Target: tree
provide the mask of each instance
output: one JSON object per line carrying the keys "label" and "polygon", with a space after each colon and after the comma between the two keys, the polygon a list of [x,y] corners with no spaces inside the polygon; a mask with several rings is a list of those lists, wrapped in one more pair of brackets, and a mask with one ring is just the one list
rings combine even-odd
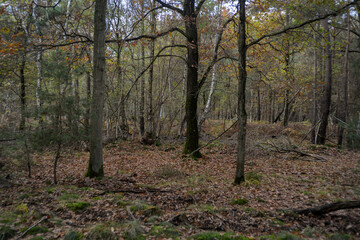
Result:
{"label": "tree", "polygon": [[239,184],[245,180],[244,170],[245,158],[245,145],[246,131],[247,115],[245,107],[246,107],[246,100],[245,95],[247,75],[246,68],[246,53],[247,49],[246,42],[246,9],[245,0],[239,0],[239,9],[238,40],[238,51],[239,55],[238,64],[238,119],[238,136],[236,173],[235,176],[234,184]]}
{"label": "tree", "polygon": [[90,157],[88,169],[85,176],[92,177],[101,177],[104,175],[103,164],[102,133],[103,121],[104,93],[105,89],[105,54],[106,18],[106,14],[107,0],[96,0],[95,3],[94,28],[94,50],[93,54],[94,58],[93,81],[93,90],[91,107],[90,126]]}
{"label": "tree", "polygon": [[328,122],[328,118],[330,113],[331,98],[332,86],[332,52],[330,46],[331,46],[330,37],[329,24],[327,19],[325,19],[323,23],[324,27],[325,35],[325,62],[326,66],[325,75],[325,87],[324,85],[325,91],[321,104],[320,113],[321,114],[320,125],[318,133],[318,143],[321,144],[325,144],[326,138],[326,134]]}

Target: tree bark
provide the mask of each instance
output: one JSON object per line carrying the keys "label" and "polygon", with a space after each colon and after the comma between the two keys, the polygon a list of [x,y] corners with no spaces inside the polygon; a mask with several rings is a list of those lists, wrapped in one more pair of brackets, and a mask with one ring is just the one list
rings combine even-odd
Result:
{"label": "tree bark", "polygon": [[199,138],[197,116],[197,102],[199,93],[198,74],[199,60],[197,27],[196,20],[197,16],[195,12],[195,0],[184,0],[184,7],[185,31],[187,39],[187,87],[186,102],[185,106],[186,110],[186,125],[187,123],[186,139],[183,151],[184,154],[188,154],[193,153],[193,157],[201,157],[201,153],[199,151],[195,151],[199,146]]}
{"label": "tree bark", "polygon": [[293,212],[306,215],[306,214],[321,215],[329,213],[335,211],[339,210],[346,209],[360,208],[360,201],[349,201],[347,202],[342,202],[332,203],[321,206],[310,208],[297,210],[293,210]]}
{"label": "tree bark", "polygon": [[[151,64],[149,71],[148,86],[148,109],[147,126],[148,124],[147,131],[147,135],[153,137],[155,136],[155,124],[154,120],[153,99],[153,84],[154,68],[154,64]],[[152,34],[156,34],[156,13],[154,10],[151,14],[151,17],[150,26]],[[150,62],[154,63],[155,51],[155,39],[151,39],[150,46]],[[155,6],[155,2],[153,0],[152,2],[152,8],[156,7]]]}
{"label": "tree bark", "polygon": [[322,100],[321,109],[321,120],[319,129],[318,134],[318,143],[321,144],[325,144],[326,138],[326,134],[331,103],[332,81],[332,55],[330,45],[331,47],[330,40],[330,34],[329,29],[328,20],[324,20],[325,41],[325,53],[326,57],[325,59],[326,63],[325,82],[325,92]]}
{"label": "tree bark", "polygon": [[311,143],[316,144],[317,140],[316,135],[316,126],[318,121],[317,116],[318,112],[317,111],[317,91],[318,71],[318,58],[317,43],[318,37],[317,39],[316,31],[314,31],[314,60],[313,85],[313,99],[312,124],[311,139]]}
{"label": "tree bark", "polygon": [[[142,76],[140,79],[140,104],[139,115],[140,115],[139,119],[139,123],[140,135],[143,136],[144,136],[145,128],[144,109],[145,101],[145,78]],[[142,57],[141,61],[141,65],[142,71],[145,67],[145,53],[144,44],[141,44],[141,57]],[[140,1],[141,9],[141,16],[143,19],[144,15],[144,1]],[[145,24],[143,20],[141,23],[141,29],[143,35],[145,32]]]}
{"label": "tree bark", "polygon": [[342,147],[343,142],[344,128],[342,124],[346,123],[347,119],[348,111],[348,89],[349,69],[349,57],[350,37],[350,14],[348,11],[347,16],[347,40],[344,59],[344,75],[342,83],[343,91],[342,89],[343,98],[343,102],[342,106],[343,107],[337,106],[341,108],[340,117],[341,122],[338,123],[338,147]]}
{"label": "tree bark", "polygon": [[246,66],[246,53],[247,49],[246,42],[246,9],[245,0],[239,0],[239,5],[240,9],[239,14],[239,25],[238,36],[238,50],[239,54],[238,69],[239,74],[238,83],[238,112],[237,110],[238,118],[238,134],[237,157],[236,172],[235,177],[234,184],[239,184],[245,180],[244,170],[245,158],[245,146],[246,132],[247,114],[245,108],[246,104],[245,94],[247,77]]}
{"label": "tree bark", "polygon": [[93,82],[94,80],[93,89],[93,97],[91,106],[90,127],[90,157],[88,169],[85,176],[92,177],[101,177],[104,175],[103,166],[102,132],[103,122],[104,93],[105,89],[105,47],[106,25],[106,14],[107,0],[96,0],[95,3],[94,30],[94,63]]}

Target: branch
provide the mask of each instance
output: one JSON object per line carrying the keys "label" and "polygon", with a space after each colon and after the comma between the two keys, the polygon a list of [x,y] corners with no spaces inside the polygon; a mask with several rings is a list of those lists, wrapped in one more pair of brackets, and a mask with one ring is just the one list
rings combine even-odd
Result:
{"label": "branch", "polygon": [[153,64],[156,60],[161,54],[165,49],[175,47],[186,48],[186,46],[184,45],[173,45],[169,46],[166,46],[162,48],[154,58],[152,62],[142,71],[141,72],[137,77],[133,83],[129,90],[125,96],[124,101],[129,97],[130,93],[137,82],[141,77]]}
{"label": "branch", "polygon": [[234,126],[238,123],[238,120],[236,120],[232,125],[223,132],[216,137],[212,139],[206,144],[200,147],[189,154],[189,156],[192,156],[195,152],[199,151],[204,148],[211,144],[213,142],[220,138]]}
{"label": "branch", "polygon": [[30,230],[42,222],[48,219],[49,217],[50,216],[45,216],[43,217],[37,222],[30,227],[20,235],[17,239],[18,240],[18,239],[22,239]]}
{"label": "branch", "polygon": [[207,0],[201,0],[196,8],[195,12],[195,16],[196,14],[197,16],[200,11],[202,6],[205,2]]}
{"label": "branch", "polygon": [[295,212],[295,213],[307,215],[310,214],[317,215],[321,215],[329,213],[335,211],[346,209],[360,208],[360,203],[359,199],[354,201],[339,202],[327,204],[324,205],[311,208],[302,209],[298,209],[290,210],[291,212]]}
{"label": "branch", "polygon": [[160,0],[154,0],[163,6],[167,8],[177,12],[183,16],[184,16],[184,11],[178,8],[171,5]]}
{"label": "branch", "polygon": [[236,12],[233,16],[224,23],[219,33],[218,32],[218,36],[215,47],[214,52],[215,53],[212,61],[207,68],[202,77],[199,83],[199,89],[201,89],[201,88],[213,67],[218,60],[217,59],[218,55],[218,51],[220,44],[222,40],[223,33],[225,30],[227,25],[234,20],[234,15],[235,17],[237,13]]}
{"label": "branch", "polygon": [[297,29],[314,22],[328,18],[330,16],[336,16],[344,10],[349,7],[353,5],[355,5],[360,1],[358,0],[354,0],[354,1],[342,7],[337,10],[326,14],[316,18],[311,19],[299,24],[285,28],[282,30],[268,34],[264,35],[257,39],[251,42],[247,45],[247,49],[248,48],[258,43],[264,39],[268,37],[270,37],[280,35],[287,32],[291,30]]}
{"label": "branch", "polygon": [[137,36],[138,37],[127,38],[119,40],[115,39],[116,40],[107,40],[106,43],[114,43],[125,42],[129,42],[138,40],[143,39],[153,39],[153,40],[166,35],[172,32],[178,32],[186,37],[186,35],[184,31],[176,27],[174,28],[172,28],[164,32],[154,35],[148,35],[148,34]]}

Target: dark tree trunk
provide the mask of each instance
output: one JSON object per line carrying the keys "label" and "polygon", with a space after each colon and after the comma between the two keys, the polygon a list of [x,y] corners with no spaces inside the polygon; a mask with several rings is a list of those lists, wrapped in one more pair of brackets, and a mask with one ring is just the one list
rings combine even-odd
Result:
{"label": "dark tree trunk", "polygon": [[187,41],[187,83],[186,106],[185,104],[186,112],[186,121],[187,127],[186,136],[186,140],[183,152],[187,154],[193,153],[193,157],[201,157],[200,151],[196,151],[199,147],[199,137],[197,121],[197,102],[199,93],[198,74],[199,55],[198,50],[198,42],[197,29],[195,9],[195,0],[184,0],[184,11],[185,25]]}
{"label": "dark tree trunk", "polygon": [[311,143],[316,144],[317,141],[316,136],[316,127],[318,119],[317,118],[317,113],[318,115],[317,108],[317,91],[318,71],[318,57],[317,44],[317,40],[316,31],[314,31],[314,68],[313,77],[314,75],[313,84],[313,101],[312,122],[311,139]]}
{"label": "dark tree trunk", "polygon": [[343,103],[341,107],[337,106],[341,108],[339,119],[341,122],[338,123],[338,146],[341,147],[343,143],[344,128],[342,125],[347,122],[348,108],[348,89],[349,69],[349,56],[350,36],[350,14],[348,11],[347,18],[347,40],[344,59],[344,75],[342,83],[343,90],[342,91]]}
{"label": "dark tree trunk", "polygon": [[259,84],[257,87],[257,121],[261,121],[261,102],[260,87],[260,81]]}
{"label": "dark tree trunk", "polygon": [[21,117],[19,129],[22,130],[26,129],[25,128],[26,110],[26,90],[25,75],[26,57],[26,53],[24,52],[22,57],[22,61],[20,67],[20,84],[21,82],[20,91],[21,110]]}
{"label": "dark tree trunk", "polygon": [[90,115],[90,108],[91,90],[91,77],[90,72],[86,72],[87,76],[86,85],[86,110],[84,122],[85,128],[86,136],[89,137],[90,129],[90,119],[89,121]]}
{"label": "dark tree trunk", "polygon": [[[151,64],[149,71],[148,88],[148,111],[147,126],[148,124],[147,131],[147,135],[153,137],[155,136],[155,124],[154,120],[153,99],[153,82],[154,68],[154,64]],[[156,32],[156,13],[154,10],[151,14],[151,18],[150,25],[151,31],[154,35]],[[152,39],[150,43],[150,62],[154,62],[155,52],[155,39]],[[153,0],[152,2],[152,8],[156,7],[155,6],[155,2]]]}
{"label": "dark tree trunk", "polygon": [[[140,135],[144,137],[145,127],[144,109],[145,103],[145,78],[142,76],[140,79],[140,104],[139,115],[140,115],[139,119],[139,123]],[[142,71],[145,67],[145,53],[144,44],[141,44],[141,57],[142,57],[141,61],[141,65]],[[140,1],[141,9],[141,14],[143,18],[144,12],[144,1]],[[145,32],[145,25],[144,21],[141,21],[141,29],[143,35]]]}
{"label": "dark tree trunk", "polygon": [[318,134],[318,143],[321,144],[325,144],[326,138],[326,134],[328,123],[328,119],[330,111],[331,100],[332,84],[332,55],[330,47],[331,46],[330,41],[330,36],[329,29],[328,20],[324,20],[324,28],[326,36],[325,37],[325,43],[326,45],[325,50],[326,60],[325,58],[326,63],[325,82],[325,92],[322,100],[320,112],[321,112],[321,120],[319,129]]}
{"label": "dark tree trunk", "polygon": [[104,175],[103,166],[102,136],[103,116],[105,81],[105,47],[106,25],[106,12],[107,0],[96,0],[95,5],[94,28],[94,71],[93,76],[94,80],[93,89],[93,97],[91,106],[90,131],[90,157],[88,169],[85,176],[92,177],[100,177]]}
{"label": "dark tree trunk", "polygon": [[239,73],[238,86],[238,136],[237,157],[236,172],[235,177],[234,184],[239,184],[245,180],[244,170],[245,158],[245,147],[246,131],[247,115],[245,107],[246,103],[245,95],[247,75],[246,68],[246,52],[247,48],[246,43],[246,16],[245,11],[246,9],[245,0],[239,0],[239,5],[240,9],[239,14],[239,19],[238,44],[238,50],[239,54],[238,69]]}

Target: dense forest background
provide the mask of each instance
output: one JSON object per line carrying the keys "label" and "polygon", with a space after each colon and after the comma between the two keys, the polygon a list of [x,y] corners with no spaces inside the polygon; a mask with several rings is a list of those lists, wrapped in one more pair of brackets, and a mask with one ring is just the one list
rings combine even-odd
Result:
{"label": "dense forest background", "polygon": [[[136,194],[147,194],[146,199],[170,211],[167,221],[173,224],[193,224],[197,217],[204,220],[200,225],[206,227],[206,221],[219,221],[221,231],[246,232],[250,237],[253,227],[249,222],[244,231],[236,224],[241,214],[231,212],[233,205],[246,205],[249,201],[259,212],[247,212],[246,218],[260,225],[265,224],[261,233],[279,231],[272,223],[273,218],[292,222],[291,231],[309,226],[308,221],[323,222],[327,219],[296,219],[260,212],[262,208],[272,211],[278,206],[285,208],[301,207],[296,203],[279,200],[277,195],[268,196],[270,191],[265,185],[284,190],[291,201],[299,194],[309,196],[305,192],[318,186],[307,186],[313,182],[318,185],[318,173],[331,184],[339,176],[332,193],[314,196],[314,202],[349,200],[352,208],[359,208],[358,187],[359,162],[356,155],[360,147],[360,4],[358,0],[270,0],[264,1],[190,0],[176,1],[154,0],[15,0],[0,2],[0,157],[5,160],[0,162],[0,188],[11,186],[7,179],[17,179],[42,189],[62,204],[63,218],[70,210],[81,216],[97,216],[87,208],[95,204],[106,204],[109,198],[99,199],[107,194],[129,194],[121,204],[121,214],[126,215],[139,224],[128,228],[143,228],[132,239],[150,232],[147,219],[161,214],[133,208]],[[359,218],[358,211],[350,218],[336,218],[317,237],[338,231],[355,235],[360,226],[351,222]],[[214,206],[231,203],[222,210],[199,209],[207,216],[173,215],[188,202],[192,204],[208,203],[212,201]],[[306,180],[297,182],[298,192],[287,189],[281,180],[292,181],[289,175],[299,172],[309,174]],[[310,163],[302,170],[303,164],[274,163],[274,159],[282,159],[278,154],[297,160],[305,156]],[[27,214],[31,204],[26,196],[24,206],[4,201],[2,206],[22,206],[17,216]],[[60,199],[66,193],[72,194],[65,184],[77,186],[76,198]],[[93,199],[82,209],[73,209],[71,204],[79,203],[78,198]],[[27,190],[18,188],[12,199],[20,199]],[[181,228],[176,230],[185,237],[197,232]],[[215,185],[225,193],[221,196],[214,196],[211,190]],[[83,177],[103,177],[104,173],[110,179],[95,181]],[[100,220],[113,221],[116,215],[105,215]],[[76,230],[87,232],[77,218]],[[48,185],[60,182],[60,187],[50,191]],[[228,188],[229,183],[242,184],[239,189]],[[78,191],[83,187],[92,188],[86,194]],[[51,218],[47,212],[41,220],[38,224]],[[178,203],[171,197],[181,195]],[[168,209],[167,201],[175,204]],[[172,178],[178,178],[180,182],[172,182]],[[299,226],[295,227],[294,221],[300,221]],[[193,171],[205,174],[195,176]],[[167,184],[171,189],[161,190]],[[183,196],[182,188],[189,190]],[[51,213],[57,207],[49,206]],[[106,184],[112,189],[102,189]],[[262,184],[263,177],[269,182]],[[65,235],[63,227],[60,237]],[[153,211],[158,209],[147,205]]]}

